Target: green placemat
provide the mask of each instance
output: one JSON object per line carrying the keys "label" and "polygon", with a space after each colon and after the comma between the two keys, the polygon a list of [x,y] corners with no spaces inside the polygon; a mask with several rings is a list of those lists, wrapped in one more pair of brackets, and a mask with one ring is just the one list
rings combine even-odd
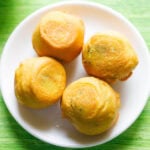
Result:
{"label": "green placemat", "polygon": [[[3,101],[1,94],[0,95],[0,150],[42,150],[40,149],[47,150],[55,150],[68,149],[66,148],[62,148],[52,145],[47,144],[39,140],[32,136],[28,133],[13,119],[11,115],[8,111]],[[150,150],[150,97],[144,110],[140,116],[132,126],[122,134],[116,138],[109,142],[105,144],[90,148],[85,148],[88,150],[108,150],[112,149],[117,150]],[[9,36],[14,29],[23,19],[34,11],[43,6],[53,3],[58,2],[58,0],[30,0],[32,1],[26,0],[0,0],[0,52],[1,52]],[[123,0],[94,0],[98,3],[104,4],[120,12],[132,22],[138,29],[141,33],[147,44],[150,48],[150,9],[149,0],[129,0],[131,1]]]}

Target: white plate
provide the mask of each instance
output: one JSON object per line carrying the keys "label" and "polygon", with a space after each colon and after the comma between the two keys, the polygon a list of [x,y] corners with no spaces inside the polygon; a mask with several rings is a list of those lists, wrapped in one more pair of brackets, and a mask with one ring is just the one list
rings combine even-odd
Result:
{"label": "white plate", "polygon": [[[8,109],[12,115],[16,120],[23,128],[34,136],[48,143],[53,144],[58,146],[69,147],[86,147],[104,143],[112,139],[120,134],[128,128],[137,118],[139,116],[145,105],[149,94],[150,76],[149,67],[150,67],[148,50],[141,36],[129,21],[128,21],[118,13],[107,7],[100,5],[92,3],[86,2],[64,2],[45,7],[39,10],[32,14],[23,21],[14,31],[7,42],[2,55],[1,60],[1,88],[3,97],[5,102]],[[32,110],[18,105],[14,92],[14,76],[15,70],[21,61],[27,58],[36,56],[31,43],[32,32],[42,16],[50,10],[64,10],[73,14],[80,16],[84,21],[86,29],[85,42],[93,33],[100,31],[114,30],[119,32],[126,36],[130,41],[137,52],[139,59],[139,64],[135,70],[131,78],[124,82],[119,82],[114,85],[114,87],[121,95],[121,102],[120,117],[116,125],[112,129],[105,133],[101,135],[95,136],[86,136],[81,134],[77,132],[67,120],[61,118],[61,114],[59,106],[59,103],[50,107],[46,109],[40,110]],[[68,83],[86,75],[81,63],[81,57],[79,56],[78,58],[66,66],[68,74]]]}

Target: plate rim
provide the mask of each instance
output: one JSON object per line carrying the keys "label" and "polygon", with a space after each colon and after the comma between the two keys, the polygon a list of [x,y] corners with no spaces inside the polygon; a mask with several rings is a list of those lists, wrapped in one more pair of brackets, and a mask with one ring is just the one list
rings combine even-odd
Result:
{"label": "plate rim", "polygon": [[[6,41],[2,51],[1,53],[0,66],[0,75],[1,73],[0,80],[0,88],[2,97],[5,104],[8,110],[11,115],[22,128],[27,132],[36,138],[44,142],[57,146],[66,148],[84,148],[96,146],[103,144],[115,138],[127,130],[137,119],[142,112],[148,101],[150,94],[150,86],[146,97],[147,97],[144,104],[142,108],[138,113],[136,117],[132,121],[125,129],[118,132],[118,134],[117,134],[111,138],[109,138],[102,142],[86,145],[83,146],[79,145],[74,146],[68,145],[69,146],[64,145],[60,145],[52,142],[52,143],[43,139],[35,134],[28,128],[19,120],[17,119],[8,106],[5,99],[5,95],[3,94],[4,89],[2,83],[2,71],[3,57],[5,54],[7,47],[8,44],[11,40],[13,36],[22,25],[32,18],[38,13],[40,13],[39,14],[45,10],[51,9],[59,6],[63,6],[72,4],[75,5],[80,5],[96,7],[99,9],[106,11],[110,13],[114,16],[118,18],[124,22],[135,32],[142,44],[145,48],[145,52],[147,61],[149,66],[150,66],[150,54],[147,45],[142,36],[135,26],[125,17],[119,12],[106,5],[95,2],[83,1],[82,2],[77,0],[78,1],[69,1],[57,2],[50,4],[46,6],[40,7],[42,8],[37,9],[31,13],[26,17],[18,24],[16,26],[13,30],[9,36],[8,40]],[[148,70],[148,74],[150,75],[150,70]]]}

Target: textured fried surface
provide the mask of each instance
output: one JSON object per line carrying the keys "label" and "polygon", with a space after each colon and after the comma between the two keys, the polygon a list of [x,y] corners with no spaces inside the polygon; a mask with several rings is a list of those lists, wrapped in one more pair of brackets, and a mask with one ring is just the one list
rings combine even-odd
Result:
{"label": "textured fried surface", "polygon": [[126,79],[131,75],[132,71],[136,66],[138,63],[138,59],[136,54],[134,50],[128,41],[123,37],[121,35],[112,33],[108,34],[98,33],[91,37],[91,38],[85,45],[83,49],[82,56],[83,64],[88,74],[93,75],[102,79],[110,83],[116,81],[118,78],[118,80],[122,80]]}
{"label": "textured fried surface", "polygon": [[120,104],[120,99],[118,94],[105,82],[96,78],[92,77],[84,77],[70,84],[64,91],[61,103],[61,107],[63,116],[69,119],[76,128],[79,131],[85,134],[90,135],[94,135],[99,134],[109,129],[116,121],[118,117],[118,111]]}
{"label": "textured fried surface", "polygon": [[70,61],[76,57],[80,52],[82,48],[84,39],[84,26],[83,21],[79,18],[73,15],[58,11],[53,11],[48,13],[44,16],[43,17],[33,33],[32,40],[33,46],[35,50],[39,56],[52,56],[59,59],[66,61]]}
{"label": "textured fried surface", "polygon": [[33,58],[23,61],[17,69],[15,75],[15,90],[16,96],[19,102],[29,107],[34,108],[43,108],[48,106],[56,102],[61,96],[65,87],[66,81],[66,74],[64,69],[62,65],[54,59],[46,57],[40,57],[38,58]]}

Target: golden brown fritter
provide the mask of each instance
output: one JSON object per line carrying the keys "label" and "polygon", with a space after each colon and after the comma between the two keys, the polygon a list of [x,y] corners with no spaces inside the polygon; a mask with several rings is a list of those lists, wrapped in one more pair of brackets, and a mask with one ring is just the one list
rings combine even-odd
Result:
{"label": "golden brown fritter", "polygon": [[96,135],[101,133],[107,130],[114,125],[118,118],[118,110],[120,106],[120,99],[118,93],[117,93],[105,82],[97,78],[91,77],[84,77],[72,83],[65,89],[62,97],[61,106],[63,116],[70,120],[77,130],[81,132],[82,133],[89,135]]}
{"label": "golden brown fritter", "polygon": [[116,33],[108,33],[110,34],[103,33],[100,33],[93,35],[90,39],[85,45],[82,52],[82,60],[84,67],[88,74],[98,77],[110,83],[114,82],[117,80],[124,80],[128,78],[131,74],[133,69],[135,68],[138,63],[138,59],[136,54],[133,48],[127,39]]}
{"label": "golden brown fritter", "polygon": [[64,61],[70,61],[72,60],[80,53],[83,46],[84,36],[84,26],[83,22],[79,17],[69,14],[59,11],[52,11],[43,16],[41,20],[37,26],[33,34],[32,39],[33,46],[35,50],[39,56],[51,56]]}
{"label": "golden brown fritter", "polygon": [[15,76],[15,93],[18,101],[22,104],[28,107],[33,108],[43,108],[53,104],[58,101],[60,97],[61,97],[66,84],[66,74],[63,66],[58,62],[54,59],[46,57],[38,57],[36,58],[31,58],[26,60],[22,62],[18,68],[16,69]]}

